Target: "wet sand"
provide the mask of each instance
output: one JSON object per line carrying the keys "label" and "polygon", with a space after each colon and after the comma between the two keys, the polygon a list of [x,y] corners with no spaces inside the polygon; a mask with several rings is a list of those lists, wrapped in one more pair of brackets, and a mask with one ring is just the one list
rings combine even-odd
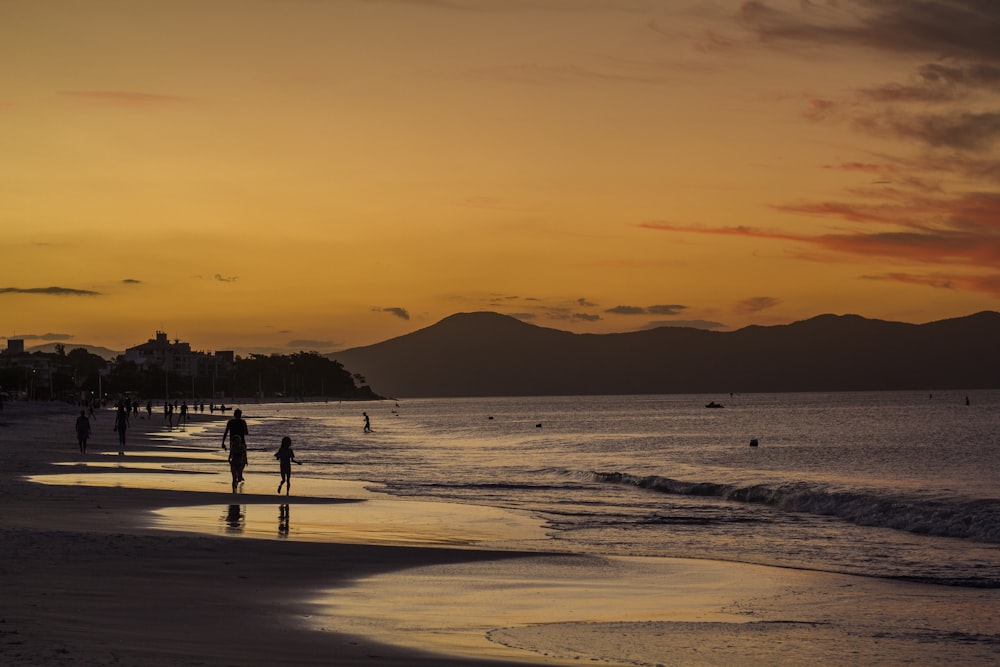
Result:
{"label": "wet sand", "polygon": [[[163,431],[162,417],[137,422],[124,458],[118,458],[109,414],[101,413],[87,457],[78,455],[72,428],[75,411],[66,406],[7,404],[0,420],[0,662],[5,665],[379,665],[624,664],[640,665],[853,664],[995,664],[1000,657],[1000,600],[997,593],[710,561],[557,555],[541,552],[548,544],[529,518],[466,506],[398,501],[374,495],[350,480],[330,484],[297,476],[291,498],[274,495],[277,471],[248,468],[245,489],[236,497],[230,492],[227,466],[218,450],[178,447],[142,430]],[[511,551],[504,538],[510,536],[539,552]],[[191,431],[208,420],[223,418],[196,414]]]}

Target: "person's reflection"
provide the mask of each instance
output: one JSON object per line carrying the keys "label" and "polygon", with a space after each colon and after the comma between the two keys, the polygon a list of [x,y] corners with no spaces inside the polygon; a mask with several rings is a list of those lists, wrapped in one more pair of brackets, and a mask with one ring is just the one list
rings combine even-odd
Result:
{"label": "person's reflection", "polygon": [[242,533],[244,528],[245,514],[241,506],[234,504],[230,504],[224,519],[226,526],[226,532]]}
{"label": "person's reflection", "polygon": [[289,532],[290,522],[290,509],[288,504],[283,504],[279,506],[279,516],[278,531],[279,537],[287,537]]}

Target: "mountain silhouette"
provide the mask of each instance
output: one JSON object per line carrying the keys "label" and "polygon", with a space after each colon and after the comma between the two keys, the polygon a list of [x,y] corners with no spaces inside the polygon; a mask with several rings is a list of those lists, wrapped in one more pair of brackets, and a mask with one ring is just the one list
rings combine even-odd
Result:
{"label": "mountain silhouette", "polygon": [[854,315],[822,315],[803,321],[777,326],[751,326],[727,333],[682,327],[664,327],[628,333],[580,334],[536,326],[493,312],[456,313],[427,328],[369,346],[354,348],[328,355],[355,373],[364,375],[371,387],[383,395],[398,397],[429,397],[817,391],[978,389],[1000,387],[1000,313],[988,311],[964,317],[920,324],[873,320]]}

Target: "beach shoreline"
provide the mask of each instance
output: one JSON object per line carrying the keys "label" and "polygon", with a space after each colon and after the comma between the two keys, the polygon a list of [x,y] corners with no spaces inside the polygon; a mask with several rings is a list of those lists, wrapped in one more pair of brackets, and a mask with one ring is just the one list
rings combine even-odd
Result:
{"label": "beach shoreline", "polygon": [[[215,438],[187,438],[204,426],[220,426],[226,416],[193,414],[188,432],[167,433],[160,415],[134,423],[124,457],[118,457],[110,412],[99,412],[89,454],[78,454],[72,426],[78,409],[63,404],[7,404],[0,416],[0,658],[4,665],[326,665],[475,666],[580,664],[641,665],[843,664],[841,657],[850,654],[852,664],[939,664],[957,651],[965,665],[994,664],[1000,657],[1000,591],[965,589],[804,570],[697,559],[608,557],[485,547],[460,520],[452,529],[468,539],[401,541],[389,522],[364,532],[344,523],[324,539],[277,539],[277,508],[290,502],[296,521],[310,522],[310,512],[358,514],[359,503],[397,507],[420,502],[358,496],[347,481],[322,493],[309,492],[309,478],[297,479],[292,499],[269,492],[277,470],[248,469],[248,493],[230,494],[226,462]],[[249,515],[266,514],[270,538],[249,529],[250,518],[236,534],[225,534],[225,508],[236,503]],[[149,472],[157,455],[218,463],[219,474],[186,474],[173,468]],[[210,529],[183,526],[170,509],[214,506]],[[42,477],[62,478],[60,483],[29,481]],[[200,441],[194,448],[177,445],[184,439]]]}
{"label": "beach shoreline", "polygon": [[[310,630],[302,621],[314,613],[307,601],[318,586],[335,587],[352,577],[413,566],[512,557],[508,554],[446,549],[326,544],[204,536],[150,528],[147,513],[161,507],[232,502],[231,494],[90,486],[48,486],[25,481],[27,475],[52,472],[54,462],[78,459],[72,425],[78,408],[60,404],[7,403],[0,415],[0,545],[0,662],[6,665],[95,664],[157,665],[332,665],[499,665],[505,663],[458,659],[382,644],[357,636]],[[88,456],[92,460],[117,447],[109,411],[98,414]],[[129,431],[125,460],[131,450],[153,448],[157,444],[142,430],[163,430],[162,420],[155,414],[149,424],[141,420]],[[194,414],[192,424],[224,417]]]}

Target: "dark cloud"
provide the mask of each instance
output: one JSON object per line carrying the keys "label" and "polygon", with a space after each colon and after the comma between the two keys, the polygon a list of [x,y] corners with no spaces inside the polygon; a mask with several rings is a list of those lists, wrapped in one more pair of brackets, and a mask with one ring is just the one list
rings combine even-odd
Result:
{"label": "dark cloud", "polygon": [[647,313],[655,315],[662,315],[671,316],[676,315],[687,309],[687,306],[681,305],[655,305],[647,307]]}
{"label": "dark cloud", "polygon": [[229,283],[231,282],[235,282],[238,280],[238,276],[225,276],[219,273],[215,273],[213,277],[216,281]]}
{"label": "dark cloud", "polygon": [[375,312],[385,312],[404,320],[410,320],[410,315],[406,309],[401,307],[376,307],[372,309]]}
{"label": "dark cloud", "polygon": [[627,315],[645,315],[647,312],[644,307],[620,305],[603,311],[610,314]]}
{"label": "dark cloud", "polygon": [[1000,137],[1000,112],[973,113],[969,112],[956,112],[948,114],[935,114],[905,115],[889,112],[884,114],[859,118],[855,122],[857,127],[879,135],[892,135],[900,138],[917,140],[932,147],[971,151],[985,150]]}
{"label": "dark cloud", "polygon": [[893,83],[860,90],[861,97],[878,102],[899,103],[913,102],[922,103],[934,103],[961,100],[978,91],[994,92],[1000,83],[1000,67],[982,63],[946,63],[936,62],[920,66],[911,81],[903,84]]}
{"label": "dark cloud", "polygon": [[765,296],[759,296],[741,300],[735,304],[733,310],[738,314],[753,314],[776,306],[781,302],[777,298]]}
{"label": "dark cloud", "polygon": [[645,330],[664,327],[674,327],[691,328],[709,330],[714,330],[727,328],[725,324],[713,321],[701,320],[671,320],[667,321],[656,321],[650,322],[641,328]]}
{"label": "dark cloud", "polygon": [[1000,66],[980,63],[962,64],[955,65],[940,63],[930,63],[919,68],[918,73],[923,82],[931,85],[946,84],[977,89],[982,88],[993,90],[1000,82]]}
{"label": "dark cloud", "polygon": [[142,282],[141,280],[128,278],[122,280],[123,285],[124,284],[141,284]]}
{"label": "dark cloud", "polygon": [[603,318],[601,316],[596,314],[580,313],[572,313],[571,319],[578,321],[593,322],[599,321]]}
{"label": "dark cloud", "polygon": [[801,2],[797,11],[785,11],[772,8],[765,2],[755,0],[743,3],[737,17],[740,24],[766,43],[797,43],[804,46],[819,45],[853,45],[894,52],[927,54],[933,57],[960,57],[979,61],[1000,62],[1000,3],[990,0],[845,0],[835,3]]}
{"label": "dark cloud", "polygon": [[508,313],[509,316],[525,322],[530,322],[537,319],[537,314],[533,313],[523,313]]}
{"label": "dark cloud", "polygon": [[681,305],[655,305],[647,307],[621,305],[604,311],[609,314],[628,315],[665,315],[669,316],[678,314],[688,307]]}
{"label": "dark cloud", "polygon": [[59,296],[100,296],[102,293],[96,291],[62,287],[52,286],[51,287],[35,288],[24,288],[8,287],[0,288],[0,294],[35,294]]}
{"label": "dark cloud", "polygon": [[576,300],[576,304],[581,307],[596,307],[598,304],[591,302],[585,298],[579,298]]}

